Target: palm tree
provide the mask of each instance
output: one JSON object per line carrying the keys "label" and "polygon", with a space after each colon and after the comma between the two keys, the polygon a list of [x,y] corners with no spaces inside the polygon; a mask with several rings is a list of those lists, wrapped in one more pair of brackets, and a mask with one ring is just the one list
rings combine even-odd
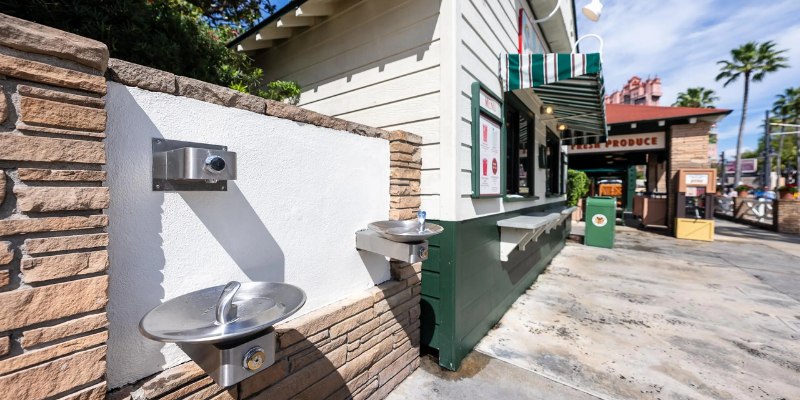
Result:
{"label": "palm tree", "polygon": [[716,82],[725,79],[723,86],[725,87],[743,77],[744,81],[744,92],[741,118],[737,141],[736,165],[734,181],[737,185],[741,177],[741,148],[743,133],[745,126],[750,82],[759,82],[768,74],[787,67],[787,58],[781,55],[787,50],[774,50],[775,44],[772,40],[760,44],[753,41],[731,50],[731,60],[722,60],[717,63],[721,65],[721,71],[716,78]]}
{"label": "palm tree", "polygon": [[[784,93],[777,95],[777,99],[773,104],[773,111],[783,124],[789,123],[798,124],[800,121],[800,87],[795,88],[791,87],[784,90]],[[796,133],[796,140],[797,146],[796,151],[796,169],[800,170],[800,133]],[[779,148],[782,150],[784,135],[780,135]],[[785,132],[785,127],[781,126],[781,132]],[[778,166],[780,172],[780,159]],[[800,130],[800,129],[793,128],[792,130]]]}
{"label": "palm tree", "polygon": [[671,106],[705,108],[714,108],[714,104],[719,98],[715,94],[714,90],[701,87],[692,87],[694,88],[689,88],[684,92],[678,93],[676,102]]}

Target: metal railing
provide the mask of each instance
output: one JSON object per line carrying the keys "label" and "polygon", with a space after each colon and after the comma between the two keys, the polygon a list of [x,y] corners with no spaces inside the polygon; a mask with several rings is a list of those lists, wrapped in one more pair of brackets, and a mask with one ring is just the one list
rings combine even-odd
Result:
{"label": "metal railing", "polygon": [[715,215],[721,216],[744,222],[748,222],[764,226],[774,226],[775,222],[774,215],[774,200],[749,198],[728,198],[720,196],[715,196]]}

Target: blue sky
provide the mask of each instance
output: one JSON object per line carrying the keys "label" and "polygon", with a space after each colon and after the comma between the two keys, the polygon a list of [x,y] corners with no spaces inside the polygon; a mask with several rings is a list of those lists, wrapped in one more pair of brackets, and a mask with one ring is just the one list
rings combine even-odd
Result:
{"label": "blue sky", "polygon": [[[776,96],[787,87],[800,85],[800,0],[603,0],[604,9],[601,19],[594,23],[582,16],[580,10],[589,0],[574,0],[578,11],[578,35],[594,33],[604,38],[603,54],[606,89],[608,93],[621,88],[632,75],[661,77],[663,92],[661,105],[671,105],[675,100],[677,93],[689,87],[701,86],[714,89],[720,98],[716,106],[734,111],[719,124],[719,151],[726,151],[726,157],[734,156],[742,103],[743,84],[740,80],[723,89],[722,83],[714,80],[720,69],[716,62],[730,57],[730,50],[748,41],[775,41],[778,49],[786,49],[791,67],[766,77],[763,81],[751,85],[747,119],[742,148],[756,148],[759,135],[763,135],[762,123],[765,109],[770,109]],[[587,39],[581,42],[581,52],[598,51],[597,40]]]}

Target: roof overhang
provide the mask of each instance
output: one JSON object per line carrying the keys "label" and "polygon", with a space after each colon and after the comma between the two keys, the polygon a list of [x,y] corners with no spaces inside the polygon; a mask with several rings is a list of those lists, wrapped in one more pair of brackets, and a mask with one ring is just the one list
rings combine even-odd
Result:
{"label": "roof overhang", "polygon": [[577,139],[589,143],[605,142],[607,135],[604,98],[604,88],[600,55],[596,53],[585,54],[573,53],[560,53],[556,54],[507,54],[503,75],[506,91],[531,90],[547,106],[553,106],[554,110],[553,114],[559,123],[568,126],[562,139]]}

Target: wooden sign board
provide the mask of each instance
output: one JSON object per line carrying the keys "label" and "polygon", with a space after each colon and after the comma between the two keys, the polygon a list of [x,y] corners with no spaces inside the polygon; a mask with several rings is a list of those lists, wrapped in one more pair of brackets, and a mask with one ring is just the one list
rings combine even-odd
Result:
{"label": "wooden sign board", "polygon": [[714,169],[682,169],[678,171],[678,192],[686,193],[690,191],[690,188],[704,187],[706,193],[714,193],[716,190],[716,174],[718,172]]}

